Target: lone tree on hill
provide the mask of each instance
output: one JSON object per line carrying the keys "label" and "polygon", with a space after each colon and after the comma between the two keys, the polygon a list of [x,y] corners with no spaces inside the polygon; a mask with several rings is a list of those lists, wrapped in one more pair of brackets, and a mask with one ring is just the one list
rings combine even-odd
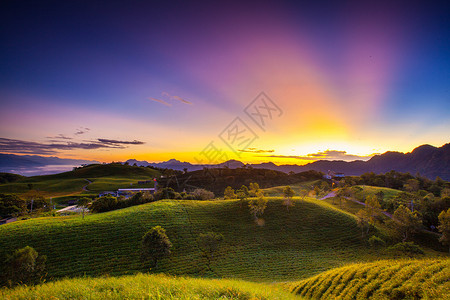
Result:
{"label": "lone tree on hill", "polygon": [[248,188],[244,185],[242,185],[241,188],[236,191],[237,196],[240,200],[240,206],[242,209],[242,205],[247,198],[249,197],[249,193]]}
{"label": "lone tree on hill", "polygon": [[249,186],[249,193],[251,197],[257,197],[257,195],[260,190],[259,184],[257,183],[250,183]]}
{"label": "lone tree on hill", "polygon": [[[142,248],[141,257],[144,265],[148,264],[152,269],[157,267],[158,260],[170,254],[170,248],[173,246],[166,234],[165,229],[160,226],[155,226],[144,235],[142,239]],[[147,262],[150,261],[150,263]]]}
{"label": "lone tree on hill", "polygon": [[91,202],[91,199],[87,198],[88,197],[84,197],[80,199],[79,198],[77,205],[77,206],[82,208],[82,218],[84,219],[85,214],[85,210],[90,202]]}
{"label": "lone tree on hill", "polygon": [[236,199],[237,197],[237,196],[234,190],[231,186],[229,186],[225,189],[224,194],[224,199]]}
{"label": "lone tree on hill", "polygon": [[412,212],[406,206],[400,205],[394,213],[393,218],[391,222],[391,227],[394,231],[398,235],[402,238],[402,242],[408,241],[413,235],[416,232],[420,229],[422,222],[420,218],[416,212]]}
{"label": "lone tree on hill", "polygon": [[209,232],[205,234],[200,234],[198,238],[198,245],[204,257],[206,258],[207,262],[207,266],[209,270],[211,270],[210,266],[211,262],[214,258],[214,254],[216,253],[220,246],[223,240],[223,235],[212,232]]}
{"label": "lone tree on hill", "polygon": [[309,191],[305,189],[301,189],[299,192],[299,196],[302,197],[302,201],[307,195],[308,197]]}
{"label": "lone tree on hill", "polygon": [[376,196],[372,195],[368,195],[366,199],[364,209],[359,210],[357,214],[356,213],[357,219],[357,225],[361,228],[362,232],[362,237],[364,237],[364,230],[368,235],[370,228],[374,227],[378,216],[381,210],[381,207]]}
{"label": "lone tree on hill", "polygon": [[284,199],[285,197],[284,205],[286,205],[288,211],[289,211],[289,207],[293,205],[292,201],[292,197],[296,194],[295,193],[290,186],[286,186],[283,191]]}
{"label": "lone tree on hill", "polygon": [[258,220],[258,217],[262,216],[264,212],[267,205],[267,200],[264,196],[263,192],[260,191],[258,194],[256,199],[254,198],[250,199],[248,204],[250,212],[250,214],[255,218],[253,219]]}
{"label": "lone tree on hill", "polygon": [[446,211],[442,211],[439,215],[438,220],[439,218],[439,224],[438,228],[442,235],[439,240],[445,245],[446,243],[449,247],[449,253],[450,251],[450,208]]}
{"label": "lone tree on hill", "polygon": [[47,258],[45,255],[39,255],[37,251],[33,248],[29,246],[25,247],[17,250],[5,260],[6,271],[4,275],[9,286],[11,286],[22,283],[27,284],[34,284],[39,282],[44,271]]}
{"label": "lone tree on hill", "polygon": [[369,222],[369,218],[366,211],[362,209],[358,211],[356,215],[357,219],[357,224],[360,229],[361,227],[362,238],[364,238],[364,233],[366,230],[366,234],[369,232],[370,228]]}

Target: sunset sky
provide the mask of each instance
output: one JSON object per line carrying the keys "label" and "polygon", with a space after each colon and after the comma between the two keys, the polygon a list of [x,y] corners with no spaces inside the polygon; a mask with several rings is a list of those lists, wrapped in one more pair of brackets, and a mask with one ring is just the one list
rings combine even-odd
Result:
{"label": "sunset sky", "polygon": [[[422,5],[409,1],[383,4],[379,1],[335,1],[333,5],[322,1],[262,1],[250,3],[207,1],[194,4],[183,1],[35,1],[6,0],[1,3],[0,153],[32,154],[104,161],[135,159],[160,162],[174,157],[182,161],[211,163],[227,159],[236,159],[246,162],[305,163],[320,159],[368,159],[371,155],[391,150],[407,152],[422,144],[440,146],[450,141],[450,1],[422,1]],[[233,140],[232,130],[247,136]],[[260,115],[252,114],[257,107]]]}

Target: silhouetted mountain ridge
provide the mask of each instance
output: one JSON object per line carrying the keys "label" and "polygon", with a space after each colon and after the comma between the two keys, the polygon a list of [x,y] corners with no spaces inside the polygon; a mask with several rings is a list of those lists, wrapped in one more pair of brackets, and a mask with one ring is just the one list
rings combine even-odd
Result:
{"label": "silhouetted mountain ridge", "polygon": [[[408,172],[414,175],[418,173],[430,179],[434,179],[438,176],[445,180],[450,180],[450,144],[446,144],[441,147],[436,147],[429,145],[422,145],[416,148],[411,153],[405,153],[390,151],[380,155],[376,155],[367,161],[357,160],[349,162],[343,161],[336,161],[321,160],[303,165],[277,165],[272,162],[268,162],[256,164],[247,164],[249,167],[261,169],[270,169],[287,173],[292,172],[297,173],[312,170],[323,172],[325,173],[331,170],[344,173],[347,175],[360,175],[367,172],[384,173],[394,170],[400,172]],[[136,163],[141,165],[175,169],[176,170],[182,170],[185,168],[189,171],[201,170],[205,167],[215,168],[220,167],[238,168],[246,164],[236,160],[231,160],[220,164],[206,165],[193,164],[172,159],[166,162],[158,163],[149,163],[145,161],[128,160],[129,164]]]}

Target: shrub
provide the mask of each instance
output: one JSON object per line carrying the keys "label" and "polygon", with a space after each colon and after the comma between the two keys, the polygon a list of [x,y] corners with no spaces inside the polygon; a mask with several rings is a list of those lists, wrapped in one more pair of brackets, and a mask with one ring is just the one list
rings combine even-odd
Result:
{"label": "shrub", "polygon": [[0,194],[0,218],[14,216],[26,211],[26,201],[13,194],[10,195]]}
{"label": "shrub", "polygon": [[368,242],[371,247],[375,248],[384,247],[386,244],[386,242],[382,239],[374,235],[373,235],[369,238]]}
{"label": "shrub", "polygon": [[406,254],[424,254],[424,252],[422,248],[412,242],[401,242],[403,243],[398,243],[388,248],[389,251]]}
{"label": "shrub", "polygon": [[215,196],[213,192],[203,189],[195,189],[192,193],[192,194],[196,200],[209,200],[214,199]]}
{"label": "shrub", "polygon": [[159,259],[170,254],[170,248],[173,246],[166,234],[165,229],[160,226],[155,226],[150,230],[143,236],[142,241],[141,258],[144,266],[148,265],[151,267],[157,267],[157,263]]}
{"label": "shrub", "polygon": [[6,267],[6,271],[4,275],[6,277],[4,281],[10,286],[22,283],[29,284],[34,284],[39,282],[45,268],[46,256],[44,255],[39,255],[37,251],[31,247],[27,246],[16,250],[13,254],[9,256],[5,262]]}
{"label": "shrub", "polygon": [[89,209],[93,212],[104,212],[113,210],[118,208],[117,206],[118,202],[117,198],[110,195],[106,195],[98,198],[94,201],[92,203],[89,207]]}

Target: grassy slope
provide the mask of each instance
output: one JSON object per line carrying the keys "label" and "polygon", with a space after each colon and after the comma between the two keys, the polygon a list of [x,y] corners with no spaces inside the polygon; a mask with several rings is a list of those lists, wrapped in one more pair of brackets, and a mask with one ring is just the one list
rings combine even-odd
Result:
{"label": "grassy slope", "polygon": [[48,283],[35,288],[24,286],[11,290],[5,289],[0,291],[0,298],[5,299],[124,299],[174,299],[185,300],[208,299],[297,299],[301,298],[277,287],[237,280],[223,280],[201,279],[169,277],[165,275],[149,275],[139,274],[131,276],[125,276],[117,278],[81,278]]}
{"label": "grassy slope", "polygon": [[[139,180],[150,180],[159,175],[159,172],[150,168],[128,166],[116,164],[108,164],[106,165],[91,165],[72,171],[52,175],[24,177],[12,183],[0,184],[0,193],[26,193],[29,189],[28,184],[32,184],[32,189],[36,189],[43,192],[48,196],[67,196],[82,193],[82,188],[88,184],[87,179],[94,182],[87,187],[88,191],[83,193],[96,194],[102,191],[130,187],[130,182],[135,186]],[[147,187],[143,185],[138,187]]]}
{"label": "grassy slope", "polygon": [[[320,180],[315,180],[313,181],[307,181],[293,184],[289,185],[294,191],[298,196],[300,190],[303,189],[310,190],[316,184],[320,182]],[[264,193],[269,196],[283,196],[283,192],[284,188],[288,185],[281,185],[283,186],[279,186],[268,188],[263,189]]]}
{"label": "grassy slope", "polygon": [[316,299],[332,299],[336,298],[345,299],[418,299],[424,298],[429,299],[448,299],[450,295],[450,259],[433,260],[429,259],[423,260],[403,260],[397,261],[391,260],[362,264],[355,264],[329,271],[291,285],[294,292],[307,298]]}
{"label": "grassy slope", "polygon": [[[156,271],[177,275],[220,277],[229,277],[260,281],[298,280],[346,263],[373,259],[373,255],[368,255],[359,238],[360,233],[353,216],[333,208],[328,204],[312,199],[305,201],[295,200],[295,205],[288,213],[281,199],[270,199],[264,216],[265,226],[259,226],[252,220],[246,206],[240,207],[239,201],[184,201],[166,200],[107,213],[90,215],[83,220],[80,216],[42,218],[17,222],[0,226],[0,260],[15,249],[28,245],[36,248],[38,252],[48,256],[48,277],[79,276],[85,274],[94,276],[107,274],[118,275],[143,271],[139,259],[139,248],[142,235],[152,226],[160,225],[167,229],[168,235],[174,245],[171,257],[163,260]],[[213,231],[224,234],[225,240],[217,259],[212,263],[212,272],[207,269],[196,242],[199,233]]]}

